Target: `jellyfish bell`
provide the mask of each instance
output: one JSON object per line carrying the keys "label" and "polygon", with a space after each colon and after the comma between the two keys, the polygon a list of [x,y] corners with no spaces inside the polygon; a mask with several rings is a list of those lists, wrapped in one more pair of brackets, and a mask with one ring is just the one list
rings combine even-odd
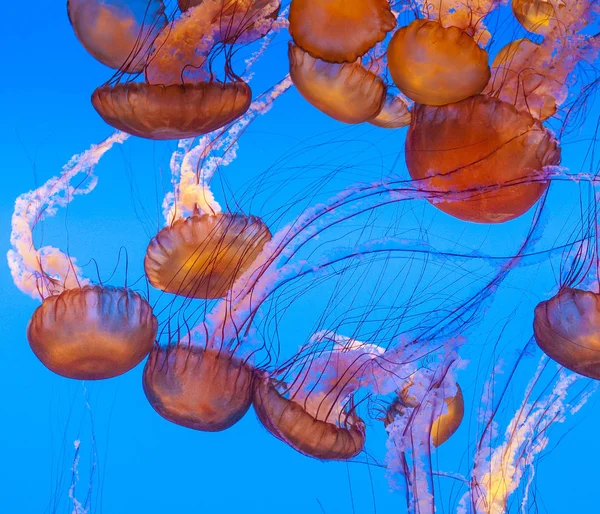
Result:
{"label": "jellyfish bell", "polygon": [[474,39],[464,31],[454,26],[444,27],[436,21],[418,19],[397,31],[389,42],[387,53],[389,71],[396,85],[407,97],[420,104],[435,105],[443,105],[457,102],[481,92],[489,81],[490,75],[487,52],[478,46]]}
{"label": "jellyfish bell", "polygon": [[125,83],[114,85],[105,85],[95,90],[92,96],[92,104],[106,123],[129,134],[149,139],[164,140],[190,138],[209,133],[222,127],[243,115],[249,108],[251,101],[251,89],[244,81],[224,83],[214,81],[195,84],[152,85],[145,83]]}
{"label": "jellyfish bell", "polygon": [[88,285],[80,288],[68,289],[58,294],[45,298],[41,306],[36,309],[27,327],[27,337],[32,350],[41,362],[52,371],[64,377],[83,380],[95,380],[115,377],[128,371],[140,363],[151,350],[157,331],[157,321],[150,306],[139,294],[124,288],[94,285]]}
{"label": "jellyfish bell", "polygon": [[384,104],[386,89],[382,79],[372,72],[368,70],[359,62],[339,64],[329,63],[312,57],[297,46],[289,44],[290,76],[298,90],[305,99],[321,111],[339,121],[351,124],[361,123],[375,118],[380,112]]}
{"label": "jellyfish bell", "polygon": [[76,36],[89,53],[104,65],[128,73],[137,73],[142,72],[149,49],[157,35],[168,22],[164,12],[165,8],[162,0],[68,0],[67,5],[68,16]]}
{"label": "jellyfish bell", "polygon": [[240,420],[250,407],[252,395],[253,371],[245,362],[223,351],[216,349],[195,347],[181,344],[164,347],[154,346],[146,363],[143,374],[143,386],[146,397],[156,412],[164,418],[176,424],[196,430],[213,432],[225,430]]}
{"label": "jellyfish bell", "polygon": [[388,93],[382,109],[378,115],[374,118],[369,120],[370,123],[381,128],[392,129],[402,128],[409,125],[411,120],[411,115],[406,102],[401,96]]}
{"label": "jellyfish bell", "polygon": [[547,129],[527,112],[520,112],[506,102],[483,95],[478,95],[456,103],[440,107],[416,105],[413,110],[413,116],[406,140],[406,161],[411,178],[424,181],[423,186],[439,198],[431,199],[435,207],[459,219],[480,223],[499,223],[514,219],[527,211],[541,197],[549,183],[538,176],[544,167],[560,164],[560,152],[557,142]]}
{"label": "jellyfish bell", "polygon": [[259,217],[236,214],[220,213],[214,215],[204,214],[178,220],[161,230],[152,240],[147,249],[144,264],[146,275],[153,286],[164,291],[192,298],[216,299],[224,297],[241,274],[249,268],[271,236],[268,228]]}
{"label": "jellyfish bell", "polygon": [[289,30],[295,44],[315,58],[334,63],[351,62],[364,55],[377,43],[383,40],[388,32],[396,26],[396,20],[392,12],[388,0],[293,0],[290,5],[289,18]]}
{"label": "jellyfish bell", "polygon": [[322,404],[323,398],[319,395],[309,396],[300,403],[288,397],[276,387],[276,383],[266,374],[257,379],[254,387],[253,400],[255,411],[260,421],[270,433],[304,455],[324,460],[347,460],[361,453],[365,443],[365,424],[352,410],[336,408],[332,409]]}
{"label": "jellyfish bell", "polygon": [[570,370],[590,378],[600,380],[600,303],[598,294],[584,290],[566,287],[562,289],[551,299],[540,303],[535,307],[534,322],[534,333],[537,344],[549,357]]}
{"label": "jellyfish bell", "polygon": [[512,0],[511,4],[513,13],[516,18],[525,29],[531,32],[539,34],[546,34],[556,27],[557,19],[557,11],[563,9],[566,5],[561,1],[533,0]]}

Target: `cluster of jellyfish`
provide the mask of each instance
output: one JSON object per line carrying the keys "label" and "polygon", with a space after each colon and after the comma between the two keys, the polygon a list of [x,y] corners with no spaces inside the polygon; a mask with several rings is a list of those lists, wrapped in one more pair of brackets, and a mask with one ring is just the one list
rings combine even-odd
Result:
{"label": "cluster of jellyfish", "polygon": [[[512,15],[532,37],[513,40],[490,59],[486,49],[494,35],[485,22],[503,5],[499,0],[429,1],[351,0],[194,0],[68,0],[68,16],[76,36],[91,56],[116,72],[90,96],[94,109],[117,132],[71,160],[60,175],[17,199],[8,261],[17,287],[42,301],[31,317],[26,334],[33,353],[51,372],[75,380],[101,380],[124,374],[145,360],[142,387],[151,406],[166,420],[191,429],[211,432],[226,430],[242,418],[252,405],[265,430],[303,454],[322,460],[350,460],[365,450],[368,414],[388,432],[388,470],[404,477],[408,512],[433,513],[436,506],[430,456],[458,430],[465,414],[465,394],[458,383],[464,316],[478,309],[534,245],[539,216],[516,255],[506,258],[486,285],[417,337],[403,337],[387,347],[327,330],[316,332],[296,354],[279,361],[277,350],[258,360],[254,322],[271,297],[284,285],[307,275],[325,274],[334,264],[381,252],[406,251],[407,240],[387,241],[384,248],[371,243],[309,263],[297,258],[303,247],[338,224],[391,204],[428,201],[434,208],[465,222],[496,225],[518,218],[544,199],[551,182],[568,177],[561,164],[560,134],[549,129],[551,119],[570,120],[569,93],[587,95],[595,79],[577,85],[573,77],[578,65],[596,60],[600,43],[591,32],[600,8],[595,0],[512,0]],[[259,216],[222,210],[209,186],[213,173],[233,158],[239,137],[251,121],[264,113],[292,86],[314,107],[342,124],[369,124],[389,130],[406,128],[405,157],[409,178],[390,177],[354,185],[307,209],[274,233]],[[93,168],[114,145],[123,144],[131,136],[156,140],[180,140],[171,160],[174,188],[164,200],[166,224],[149,242],[143,262],[147,283],[185,309],[198,303],[196,324],[172,327],[146,296],[130,288],[97,284],[85,277],[73,258],[53,247],[35,248],[33,232],[37,224],[79,195],[94,189]],[[535,403],[528,402],[548,361],[545,357],[525,392],[525,400],[508,427],[505,440],[494,449],[489,445],[495,411],[490,407],[459,508],[461,512],[503,513],[533,457],[545,449],[545,428],[586,402],[585,391],[568,404],[567,393],[579,374],[600,381],[600,299],[597,292],[577,286],[591,281],[570,276],[555,295],[540,303],[534,312],[533,339],[522,352],[531,352],[534,344],[561,367]],[[278,34],[288,38],[289,73],[263,94],[252,96],[252,68]],[[359,396],[382,399],[377,413],[362,412]],[[253,51],[236,71],[236,54],[246,47]],[[85,188],[71,185],[80,173],[89,179]]]}

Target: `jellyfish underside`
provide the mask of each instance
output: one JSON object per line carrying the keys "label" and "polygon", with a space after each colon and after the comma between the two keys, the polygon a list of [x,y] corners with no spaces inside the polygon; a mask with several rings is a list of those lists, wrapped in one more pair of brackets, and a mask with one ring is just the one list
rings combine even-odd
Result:
{"label": "jellyfish underside", "polygon": [[139,364],[150,351],[154,342],[157,330],[157,321],[149,304],[137,294],[122,288],[93,286],[71,289],[45,299],[41,306],[36,309],[27,327],[27,337],[34,353],[47,368],[64,377],[83,380],[94,380],[110,378],[123,374]]}
{"label": "jellyfish underside", "polygon": [[293,0],[290,5],[289,20],[289,28],[291,36],[296,44],[315,58],[334,63],[351,62],[362,56],[378,42],[383,40],[388,32],[396,26],[396,19],[392,13],[388,0],[321,0],[317,2],[313,0]]}
{"label": "jellyfish underside", "polygon": [[[419,185],[431,193],[430,200],[439,209],[462,220],[483,223],[501,223],[522,215],[536,202],[547,188],[548,182],[537,176],[545,166],[557,165],[560,161],[560,152],[556,141],[544,127],[527,112],[518,112],[512,105],[480,94],[454,104],[439,107],[416,105],[406,141],[406,161],[411,178],[424,181]],[[480,188],[489,188],[486,192]]]}
{"label": "jellyfish underside", "polygon": [[394,82],[405,95],[418,103],[430,105],[443,105],[459,101],[481,92],[489,81],[490,75],[487,52],[479,47],[473,39],[462,30],[456,27],[444,27],[435,21],[415,20],[409,25],[398,30],[390,42],[387,53],[389,70]]}
{"label": "jellyfish underside", "polygon": [[575,372],[590,378],[600,380],[600,308],[599,295],[595,293],[573,288],[564,288],[550,300],[542,302],[535,308],[534,323],[534,332],[537,343],[546,354],[561,365]]}
{"label": "jellyfish underside", "polygon": [[381,128],[392,129],[401,128],[409,125],[411,120],[411,114],[405,101],[402,97],[392,95],[388,93],[386,100],[381,111],[376,117],[369,120],[370,123]]}
{"label": "jellyfish underside", "polygon": [[226,430],[242,418],[250,407],[252,396],[253,370],[238,358],[216,349],[206,349],[179,344],[164,348],[156,346],[152,349],[143,373],[143,388],[148,400],[157,413],[167,420],[179,425],[196,430],[212,432]]}
{"label": "jellyfish underside", "polygon": [[220,298],[225,296],[235,281],[251,264],[271,237],[269,230],[258,217],[221,213],[216,215],[203,214],[179,220],[161,230],[149,244],[144,264],[147,277],[153,286],[164,291],[192,298]]}
{"label": "jellyfish underside", "polygon": [[251,92],[248,85],[241,81],[231,83],[205,82],[194,84],[161,86],[144,83],[128,83],[101,87],[95,90],[92,96],[92,104],[100,115],[109,125],[130,134],[145,138],[160,140],[191,138],[214,131],[242,116],[249,108],[251,100]]}
{"label": "jellyfish underside", "polygon": [[324,460],[347,460],[359,454],[365,444],[365,427],[363,421],[351,413],[343,413],[346,422],[342,426],[320,418],[327,415],[318,413],[314,415],[308,412],[303,405],[287,398],[278,392],[271,380],[263,378],[256,381],[253,398],[255,410],[258,417],[267,430],[299,452],[308,456]]}

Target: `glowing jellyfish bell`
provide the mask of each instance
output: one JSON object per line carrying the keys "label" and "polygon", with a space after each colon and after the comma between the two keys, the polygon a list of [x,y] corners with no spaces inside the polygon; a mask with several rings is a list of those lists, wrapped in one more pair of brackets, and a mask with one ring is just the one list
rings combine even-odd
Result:
{"label": "glowing jellyfish bell", "polygon": [[406,161],[411,178],[424,181],[420,185],[432,194],[433,205],[443,211],[462,220],[483,223],[501,223],[523,215],[540,197],[549,185],[540,175],[544,167],[560,164],[560,153],[556,141],[547,129],[527,112],[519,112],[510,103],[479,94],[457,103],[439,107],[420,105],[414,107],[411,125],[406,138]]}
{"label": "glowing jellyfish bell", "polygon": [[536,341],[540,348],[551,358],[563,366],[580,374],[600,381],[600,300],[598,294],[591,292],[573,288],[563,288],[550,300],[541,302],[535,309],[534,322],[534,332]]}
{"label": "glowing jellyfish bell", "polygon": [[292,0],[289,15],[289,30],[295,44],[315,58],[334,63],[351,62],[364,55],[378,42],[382,41],[388,32],[396,26],[396,19],[392,13],[388,0]]}
{"label": "glowing jellyfish bell", "polygon": [[138,73],[143,70],[150,47],[162,28],[166,26],[168,21],[164,13],[165,7],[162,0],[68,0],[67,7],[70,22],[78,39],[90,54],[106,66],[128,73]]}
{"label": "glowing jellyfish bell", "polygon": [[289,44],[290,76],[298,90],[306,100],[323,112],[339,121],[352,124],[368,121],[378,116],[382,109],[386,96],[386,87],[380,77],[368,70],[359,62],[339,64],[329,63],[312,57],[297,46]]}
{"label": "glowing jellyfish bell", "polygon": [[487,52],[478,46],[474,39],[463,30],[453,26],[445,27],[436,21],[418,19],[397,31],[388,45],[387,55],[390,74],[398,88],[409,98],[420,104],[435,105],[443,105],[459,101],[481,92],[488,82],[490,75]]}
{"label": "glowing jellyfish bell", "polygon": [[[87,173],[115,143],[122,143],[126,138],[126,134],[118,133],[73,159],[60,176],[51,179],[36,190],[22,195],[17,199],[13,216],[11,240],[13,248],[8,254],[9,265],[17,286],[31,296],[42,299],[42,305],[35,310],[27,329],[27,338],[34,353],[47,368],[64,377],[86,380],[111,378],[126,372],[141,362],[151,349],[157,332],[157,321],[149,304],[138,294],[126,288],[90,284],[82,275],[74,260],[55,248],[47,247],[36,249],[33,243],[32,229],[43,216],[52,215],[58,206],[73,198],[70,180],[79,173]],[[88,174],[88,182],[82,182],[76,190],[80,195],[93,190],[95,182]]]}

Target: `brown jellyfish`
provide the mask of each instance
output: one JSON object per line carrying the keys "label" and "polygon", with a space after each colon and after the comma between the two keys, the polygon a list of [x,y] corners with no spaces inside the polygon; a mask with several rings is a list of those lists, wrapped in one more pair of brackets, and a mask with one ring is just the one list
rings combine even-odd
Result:
{"label": "brown jellyfish", "polygon": [[418,103],[430,105],[443,105],[456,102],[480,93],[488,82],[490,75],[487,52],[478,46],[476,42],[465,31],[453,26],[445,28],[437,22],[419,19],[398,30],[394,35],[388,46],[387,55],[390,73],[396,85],[406,96]]}
{"label": "brown jellyfish", "polygon": [[[228,44],[247,44],[265,36],[270,30],[279,13],[280,5],[280,0],[219,0],[220,10],[213,20],[213,24],[217,26],[216,39],[221,42]],[[205,0],[178,0],[179,7],[182,12],[205,4]]]}
{"label": "brown jellyfish", "polygon": [[412,179],[423,180],[421,186],[432,194],[435,207],[462,220],[483,223],[499,223],[513,219],[525,213],[540,197],[549,184],[537,175],[546,167],[560,163],[560,151],[554,136],[527,112],[519,112],[510,104],[490,97],[478,95],[454,104],[439,107],[416,105],[413,110],[413,116],[406,140],[406,163]]}
{"label": "brown jellyfish", "polygon": [[151,85],[146,83],[129,83],[103,86],[95,90],[92,96],[92,104],[103,119],[110,125],[127,133],[141,137],[158,140],[190,138],[217,130],[241,116],[248,110],[251,102],[251,90],[244,81],[227,83],[213,82],[204,82],[196,84]]}
{"label": "brown jellyfish", "polygon": [[152,350],[143,372],[143,388],[148,400],[156,412],[166,419],[176,424],[197,430],[213,432],[227,429],[241,419],[250,407],[252,396],[253,371],[246,363],[227,352],[212,348],[202,348],[180,344],[165,347],[155,346]]}
{"label": "brown jellyfish", "polygon": [[128,73],[138,73],[142,71],[150,48],[154,40],[168,21],[164,12],[165,8],[162,0],[68,0],[67,5],[68,16],[77,38],[91,55],[106,66]]}
{"label": "brown jellyfish", "polygon": [[315,58],[334,63],[351,62],[364,55],[377,43],[383,40],[388,32],[396,26],[396,19],[392,13],[388,0],[292,0],[289,15],[289,31],[296,44]]}
{"label": "brown jellyfish", "polygon": [[215,215],[204,214],[178,220],[161,230],[152,240],[147,249],[144,265],[146,274],[151,284],[160,290],[192,298],[200,298],[211,299],[224,297],[241,274],[249,268],[271,236],[267,227],[258,217],[233,214],[220,213]]}
{"label": "brown jellyfish", "polygon": [[401,128],[409,125],[411,120],[411,115],[406,102],[400,95],[393,95],[388,93],[383,107],[380,113],[368,122],[381,128],[392,129]]}
{"label": "brown jellyfish", "polygon": [[339,121],[351,124],[361,123],[375,118],[380,112],[384,104],[386,89],[382,79],[368,70],[359,62],[339,64],[329,63],[314,58],[300,48],[290,43],[289,49],[290,75],[294,84],[305,99],[321,111]]}
{"label": "brown jellyfish", "polygon": [[537,344],[548,356],[563,366],[575,372],[590,378],[600,380],[600,299],[597,293],[571,288],[563,288],[550,300],[539,303],[535,308],[534,321],[534,333]]}
{"label": "brown jellyfish", "polygon": [[34,353],[47,368],[64,377],[85,380],[94,380],[110,378],[123,374],[139,364],[152,348],[157,331],[157,321],[150,306],[140,295],[125,288],[94,285],[89,285],[81,288],[68,289],[59,294],[45,298],[41,306],[36,309],[27,327],[27,338]]}

